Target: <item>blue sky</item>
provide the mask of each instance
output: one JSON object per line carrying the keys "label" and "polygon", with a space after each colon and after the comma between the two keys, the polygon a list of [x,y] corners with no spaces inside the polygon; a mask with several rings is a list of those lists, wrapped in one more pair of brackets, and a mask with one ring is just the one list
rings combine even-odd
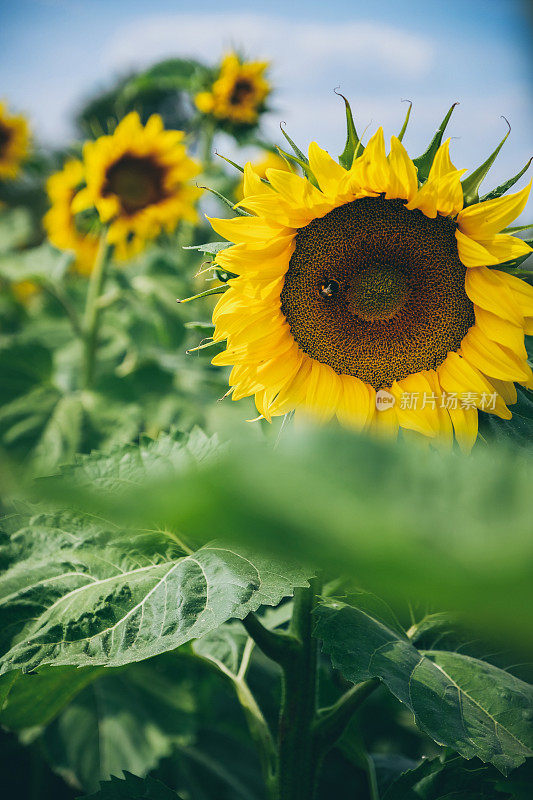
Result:
{"label": "blue sky", "polygon": [[383,124],[388,135],[398,131],[406,108],[401,99],[414,100],[411,128],[404,142],[417,155],[452,102],[461,101],[449,130],[454,139],[453,154],[458,167],[476,166],[490,152],[507,128],[500,114],[511,120],[512,134],[489,180],[498,183],[520,168],[533,152],[532,130],[533,116],[531,48],[531,20],[527,17],[526,3],[519,0],[382,0],[375,4],[344,0],[247,2],[201,0],[191,3],[162,0],[69,0],[7,0],[0,15],[0,92],[13,106],[29,114],[42,141],[60,144],[71,136],[70,118],[77,105],[98,87],[105,87],[117,75],[167,56],[190,55],[214,62],[232,44],[244,49],[250,56],[273,59],[271,78],[277,90],[272,103],[275,108],[266,123],[267,131],[277,139],[278,120],[285,120],[291,134],[303,145],[314,139],[334,153],[343,148],[343,108],[332,89],[337,86],[351,99],[360,132]]}

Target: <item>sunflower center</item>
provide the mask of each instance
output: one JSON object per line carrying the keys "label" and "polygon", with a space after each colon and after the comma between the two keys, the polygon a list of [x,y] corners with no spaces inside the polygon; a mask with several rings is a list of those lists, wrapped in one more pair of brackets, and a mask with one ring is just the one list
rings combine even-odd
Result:
{"label": "sunflower center", "polygon": [[387,320],[393,317],[405,304],[411,292],[409,276],[404,272],[389,265],[374,264],[369,266],[353,276],[352,280],[347,284],[346,297],[347,304],[354,314],[367,321]]}
{"label": "sunflower center", "polygon": [[163,199],[165,195],[163,183],[164,179],[164,169],[150,157],[142,157],[126,154],[108,168],[103,191],[104,197],[114,193],[119,199],[125,214],[133,214],[142,209]]}
{"label": "sunflower center", "polygon": [[0,154],[2,153],[11,140],[12,132],[9,128],[5,126],[0,123]]}
{"label": "sunflower center", "polygon": [[252,83],[246,79],[240,79],[235,82],[229,101],[231,105],[239,105],[246,101],[247,99],[254,91]]}
{"label": "sunflower center", "polygon": [[414,372],[439,367],[449,351],[456,350],[467,331],[474,323],[473,305],[465,293],[466,269],[458,257],[454,223],[442,217],[429,219],[419,211],[407,211],[403,200],[389,200],[380,197],[359,199],[335,209],[299,231],[281,294],[282,310],[301,349],[315,359],[330,366],[338,373],[356,376],[379,389]]}

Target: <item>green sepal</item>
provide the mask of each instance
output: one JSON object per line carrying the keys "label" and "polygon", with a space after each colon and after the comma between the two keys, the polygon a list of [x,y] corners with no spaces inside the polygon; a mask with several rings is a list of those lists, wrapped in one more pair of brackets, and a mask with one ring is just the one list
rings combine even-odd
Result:
{"label": "green sepal", "polygon": [[475,170],[461,182],[463,190],[464,206],[466,207],[479,202],[479,188],[511,132],[511,128],[508,121],[509,129],[498,145],[488,158]]}
{"label": "green sepal", "polygon": [[427,149],[422,155],[414,159],[413,162],[418,171],[418,178],[420,183],[424,183],[427,179],[437,151],[442,142],[443,135],[445,131],[455,107],[459,104],[456,102],[451,106],[436,132]]}
{"label": "green sepal", "polygon": [[244,168],[237,164],[237,163],[226,157],[217,152],[214,154],[216,155],[228,163],[232,166],[239,171],[244,174]]}
{"label": "green sepal", "polygon": [[291,138],[286,132],[282,125],[285,123],[280,123],[280,129],[282,133],[285,138],[289,143],[294,151],[295,155],[305,164],[309,167],[309,162],[307,158],[303,152],[302,152]]}
{"label": "green sepal", "polygon": [[222,286],[217,286],[199,293],[190,297],[178,300],[177,302],[181,304],[190,302],[211,295],[221,294],[231,287],[224,285]]}
{"label": "green sepal", "polygon": [[404,136],[408,125],[413,104],[412,101],[404,101],[409,103],[409,107],[402,127],[400,132],[397,137],[400,142],[402,142]]}
{"label": "green sepal", "polygon": [[281,147],[277,146],[276,147],[280,155],[280,156],[284,158],[291,167],[291,161],[299,165],[310,182],[318,189],[318,183],[309,165],[307,159],[304,160],[285,151]]}
{"label": "green sepal", "polygon": [[533,161],[533,156],[520,171],[520,172],[479,199],[481,203],[490,200],[498,198],[505,194],[526,172]]}
{"label": "green sepal", "polygon": [[364,152],[364,148],[361,143],[356,130],[350,105],[348,99],[335,89],[335,93],[344,100],[346,113],[347,135],[345,147],[343,151],[339,156],[339,163],[346,169],[350,169],[356,156],[360,155]]}
{"label": "green sepal", "polygon": [[185,351],[187,355],[189,355],[195,352],[211,347],[215,345],[220,344],[220,342],[211,340],[205,343],[189,349]]}
{"label": "green sepal", "polygon": [[516,226],[508,227],[502,230],[501,233],[514,233],[526,230],[533,228],[533,223],[531,224],[522,225]]}
{"label": "green sepal", "polygon": [[218,198],[224,204],[237,214],[241,216],[253,216],[243,209],[239,207],[231,200],[227,198],[216,190],[206,186],[199,186],[198,188],[202,189],[209,192]]}

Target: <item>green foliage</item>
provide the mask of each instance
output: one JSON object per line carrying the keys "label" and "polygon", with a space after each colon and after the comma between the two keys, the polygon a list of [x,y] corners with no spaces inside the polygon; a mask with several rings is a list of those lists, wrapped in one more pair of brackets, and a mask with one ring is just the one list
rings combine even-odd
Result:
{"label": "green foliage", "polygon": [[85,800],[179,800],[179,796],[159,781],[149,777],[144,779],[139,778],[129,773],[125,773],[124,779],[113,778],[108,782],[102,784],[100,790],[89,796],[86,796]]}
{"label": "green foliage", "polygon": [[364,594],[349,598],[352,602],[329,601],[319,606],[316,612],[318,621],[315,633],[322,641],[324,651],[331,656],[334,668],[339,669],[347,679],[355,683],[377,677],[381,679],[395,696],[411,709],[418,726],[439,744],[452,748],[466,758],[478,757],[483,761],[490,761],[504,773],[522,763],[527,756],[533,755],[530,716],[533,705],[533,689],[510,674],[483,662],[455,653],[437,651],[425,653],[418,651],[401,631],[388,613],[384,615],[380,607],[376,613],[375,599]]}
{"label": "green foliage", "polygon": [[137,489],[112,499],[68,481],[49,480],[43,483],[43,492],[102,512],[120,524],[152,525],[157,518],[168,527],[186,531],[193,540],[204,543],[213,532],[229,541],[253,546],[256,550],[318,564],[333,575],[349,572],[361,585],[390,601],[397,608],[405,597],[451,611],[457,611],[486,634],[497,635],[527,651],[530,645],[523,633],[533,622],[530,599],[530,572],[533,556],[530,528],[533,463],[528,452],[517,453],[505,447],[480,448],[470,457],[421,450],[406,443],[398,444],[359,437],[336,429],[302,429],[284,430],[276,449],[244,436],[201,473],[186,474],[178,483],[170,476],[145,485],[142,496]]}
{"label": "green foliage", "polygon": [[450,108],[438,128],[426,150],[423,154],[418,157],[413,159],[413,162],[418,171],[418,177],[419,183],[424,183],[427,179],[437,151],[441,144],[444,133],[457,103],[454,103]]}

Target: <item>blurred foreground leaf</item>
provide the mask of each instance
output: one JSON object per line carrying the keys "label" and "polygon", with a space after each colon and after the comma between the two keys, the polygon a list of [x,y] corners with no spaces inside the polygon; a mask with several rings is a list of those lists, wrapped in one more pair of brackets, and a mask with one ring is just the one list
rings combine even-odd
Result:
{"label": "blurred foreground leaf", "polygon": [[455,453],[443,454],[410,445],[357,437],[343,430],[285,430],[277,449],[240,435],[241,445],[228,450],[205,468],[175,475],[171,470],[132,488],[125,485],[112,495],[93,488],[85,481],[83,487],[74,472],[41,483],[41,496],[77,508],[96,510],[121,525],[153,527],[156,520],[170,529],[178,529],[201,544],[214,536],[228,543],[240,542],[259,551],[316,565],[335,575],[342,574],[388,600],[395,608],[404,607],[406,599],[434,605],[435,610],[460,612],[464,618],[523,650],[532,648],[533,611],[531,573],[533,565],[533,539],[531,535],[533,459],[529,452],[516,453],[495,444],[465,457]]}

